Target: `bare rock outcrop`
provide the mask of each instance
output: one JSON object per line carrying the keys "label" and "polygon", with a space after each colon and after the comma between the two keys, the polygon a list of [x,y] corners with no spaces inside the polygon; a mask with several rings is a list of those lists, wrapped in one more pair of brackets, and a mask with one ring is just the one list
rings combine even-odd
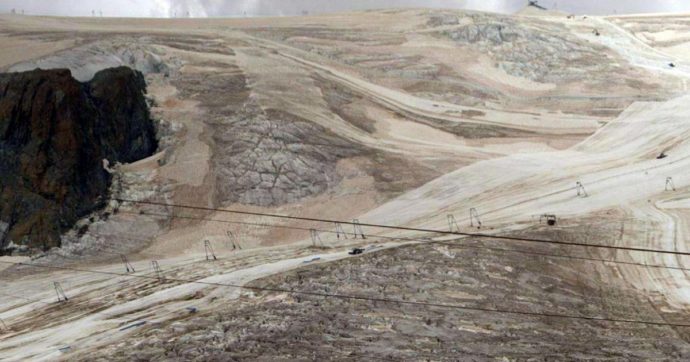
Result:
{"label": "bare rock outcrop", "polygon": [[60,244],[60,233],[73,225],[76,220],[103,205],[112,176],[103,168],[104,158],[111,162],[132,162],[151,155],[157,148],[155,133],[144,94],[146,87],[142,74],[129,68],[121,67],[99,71],[89,83],[81,83],[73,78],[69,70],[37,70],[20,73],[0,74],[0,176],[0,219],[9,225],[3,247],[11,242],[46,249]]}

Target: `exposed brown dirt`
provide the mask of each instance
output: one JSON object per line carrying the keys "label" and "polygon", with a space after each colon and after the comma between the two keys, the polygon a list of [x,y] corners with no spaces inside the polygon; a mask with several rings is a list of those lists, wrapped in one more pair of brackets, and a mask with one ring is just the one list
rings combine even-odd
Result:
{"label": "exposed brown dirt", "polygon": [[[136,350],[118,349],[114,354],[109,350],[91,358],[139,359],[164,358],[227,360],[346,360],[353,359],[456,360],[458,356],[475,360],[489,360],[500,358],[515,360],[563,358],[576,360],[683,359],[690,355],[690,331],[686,329],[488,312],[404,304],[275,293],[256,292],[242,298],[230,309],[182,319],[175,326],[146,331],[132,337],[141,342]],[[593,272],[584,277],[579,270],[582,262],[476,249],[491,245],[474,241],[459,241],[454,243],[405,247],[390,251],[378,252],[324,265],[305,267],[294,272],[254,282],[254,286],[340,295],[345,295],[535,313],[547,313],[608,318],[631,318],[655,321],[683,321],[683,315],[660,315],[644,296],[615,282],[606,282],[596,277],[596,273],[607,273],[607,267],[596,262],[588,263]]]}

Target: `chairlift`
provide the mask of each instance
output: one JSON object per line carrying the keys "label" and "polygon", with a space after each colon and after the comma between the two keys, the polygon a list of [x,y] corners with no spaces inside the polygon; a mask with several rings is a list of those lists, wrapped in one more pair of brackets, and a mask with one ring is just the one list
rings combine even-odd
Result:
{"label": "chairlift", "polygon": [[361,254],[366,250],[362,248],[355,248],[348,252],[349,255],[357,255]]}
{"label": "chairlift", "polygon": [[540,217],[540,225],[544,219],[545,220],[546,220],[547,225],[552,226],[556,225],[557,221],[557,219],[556,215],[552,214],[542,214]]}

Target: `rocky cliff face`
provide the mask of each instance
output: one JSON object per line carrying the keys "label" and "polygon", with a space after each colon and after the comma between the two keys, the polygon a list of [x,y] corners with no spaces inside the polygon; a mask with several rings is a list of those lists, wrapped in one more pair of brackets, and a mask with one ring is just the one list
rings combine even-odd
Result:
{"label": "rocky cliff face", "polygon": [[60,244],[60,233],[72,226],[77,219],[93,211],[103,204],[111,179],[103,166],[103,159],[113,162],[132,162],[146,157],[156,150],[155,132],[144,96],[146,86],[142,74],[125,67],[107,69],[97,73],[91,81],[82,84],[74,79],[69,70],[37,70],[20,73],[0,74],[0,221],[9,225],[3,236],[0,232],[0,243],[4,249],[11,242],[45,249]]}

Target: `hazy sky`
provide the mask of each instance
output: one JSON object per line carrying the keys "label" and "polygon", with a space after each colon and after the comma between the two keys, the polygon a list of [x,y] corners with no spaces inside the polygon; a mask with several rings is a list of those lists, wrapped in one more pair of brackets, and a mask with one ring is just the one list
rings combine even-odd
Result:
{"label": "hazy sky", "polygon": [[[331,12],[372,8],[412,7],[461,8],[509,13],[520,9],[528,1],[518,0],[0,0],[0,12],[9,12],[13,8],[20,12],[22,8],[27,14],[38,14],[72,16],[90,16],[93,10],[106,16],[164,17],[176,16],[213,17],[251,15],[293,15],[300,14],[305,10],[311,13]],[[648,12],[690,12],[690,0],[541,0],[540,4],[550,8],[576,13],[599,14]]]}

